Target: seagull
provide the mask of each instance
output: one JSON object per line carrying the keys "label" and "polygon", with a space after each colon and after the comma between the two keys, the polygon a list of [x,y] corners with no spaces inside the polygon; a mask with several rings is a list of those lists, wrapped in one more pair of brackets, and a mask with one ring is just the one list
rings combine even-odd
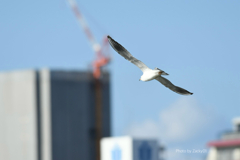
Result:
{"label": "seagull", "polygon": [[161,76],[164,75],[170,75],[157,67],[153,69],[148,68],[143,62],[137,59],[130,54],[122,45],[117,42],[112,38],[108,35],[107,37],[109,42],[113,49],[126,59],[138,67],[143,73],[143,74],[139,80],[144,81],[150,81],[154,79],[155,79],[165,86],[166,87],[175,92],[182,95],[190,95],[194,94],[180,87],[176,86],[173,84],[167,79]]}

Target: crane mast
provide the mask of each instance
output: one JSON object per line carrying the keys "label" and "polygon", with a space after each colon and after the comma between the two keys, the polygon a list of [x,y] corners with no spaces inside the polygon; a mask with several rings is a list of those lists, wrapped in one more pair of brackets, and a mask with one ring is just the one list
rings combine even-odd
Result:
{"label": "crane mast", "polygon": [[[94,52],[95,52],[96,58],[92,63],[93,67],[94,84],[95,98],[95,148],[96,160],[100,160],[100,141],[102,137],[102,125],[103,127],[102,120],[102,86],[100,78],[101,76],[101,68],[106,65],[110,62],[110,57],[103,54],[103,46],[102,46],[98,43],[96,41],[81,13],[76,4],[75,0],[68,0],[69,4],[77,19],[77,20],[82,28],[88,39]],[[106,35],[103,41],[103,45],[107,46],[108,44],[107,38]]]}

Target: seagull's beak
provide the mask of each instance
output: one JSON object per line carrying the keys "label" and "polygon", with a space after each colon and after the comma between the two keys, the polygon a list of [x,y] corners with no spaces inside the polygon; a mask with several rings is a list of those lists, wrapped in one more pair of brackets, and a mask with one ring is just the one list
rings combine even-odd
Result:
{"label": "seagull's beak", "polygon": [[141,79],[138,80],[141,81]]}

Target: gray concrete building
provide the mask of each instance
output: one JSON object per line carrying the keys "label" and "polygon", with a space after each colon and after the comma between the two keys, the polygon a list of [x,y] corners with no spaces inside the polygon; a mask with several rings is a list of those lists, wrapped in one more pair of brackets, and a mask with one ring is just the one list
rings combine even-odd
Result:
{"label": "gray concrete building", "polygon": [[[29,70],[2,72],[0,74],[0,160],[96,160],[96,126],[95,93],[94,86],[95,82],[93,78],[92,73],[83,71],[64,71],[44,69],[40,70]],[[104,72],[101,81],[101,105],[102,115],[101,119],[102,123],[102,136],[106,137],[110,136],[111,127],[110,120],[110,81],[108,72]]]}

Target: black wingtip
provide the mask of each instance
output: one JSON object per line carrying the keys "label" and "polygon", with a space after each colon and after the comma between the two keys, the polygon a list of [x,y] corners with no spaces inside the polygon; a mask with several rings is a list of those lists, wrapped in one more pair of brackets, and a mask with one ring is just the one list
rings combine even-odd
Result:
{"label": "black wingtip", "polygon": [[108,37],[107,35],[108,41],[112,41],[116,42],[112,37],[108,35]]}
{"label": "black wingtip", "polygon": [[113,48],[115,51],[120,52],[122,51],[127,52],[127,50],[120,44],[108,35],[107,37],[110,44]]}
{"label": "black wingtip", "polygon": [[192,95],[194,94],[190,92],[191,96]]}
{"label": "black wingtip", "polygon": [[187,95],[185,96],[189,95],[193,95],[193,93],[187,91],[186,93],[180,93],[178,94]]}

